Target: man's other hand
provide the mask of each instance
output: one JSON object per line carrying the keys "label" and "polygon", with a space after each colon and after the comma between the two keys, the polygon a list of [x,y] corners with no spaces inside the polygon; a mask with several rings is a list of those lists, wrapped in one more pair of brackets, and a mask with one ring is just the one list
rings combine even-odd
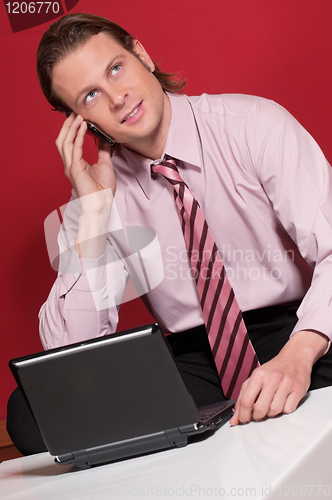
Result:
{"label": "man's other hand", "polygon": [[312,366],[326,351],[328,344],[328,340],[326,336],[318,332],[310,330],[302,330],[294,334],[276,357],[254,370],[251,376],[243,383],[234,413],[230,421],[232,426],[242,423],[247,423],[252,419],[257,421],[283,413],[290,413],[296,410],[299,403],[309,389]]}

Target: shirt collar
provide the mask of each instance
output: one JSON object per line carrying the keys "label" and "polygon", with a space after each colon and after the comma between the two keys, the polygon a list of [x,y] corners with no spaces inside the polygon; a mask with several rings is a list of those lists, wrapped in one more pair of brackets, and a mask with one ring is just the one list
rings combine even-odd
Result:
{"label": "shirt collar", "polygon": [[166,143],[162,158],[153,162],[148,158],[142,156],[123,146],[121,148],[123,154],[130,168],[147,198],[150,199],[151,176],[151,163],[158,163],[167,155],[200,168],[202,164],[202,154],[199,135],[193,111],[190,103],[188,99],[185,95],[175,94],[167,94],[170,100],[171,106],[171,120]]}

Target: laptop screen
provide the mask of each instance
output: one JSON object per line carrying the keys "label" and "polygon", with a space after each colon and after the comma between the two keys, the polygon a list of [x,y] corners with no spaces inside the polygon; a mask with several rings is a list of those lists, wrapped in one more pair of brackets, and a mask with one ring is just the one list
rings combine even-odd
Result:
{"label": "laptop screen", "polygon": [[150,325],[143,327],[112,335],[16,359],[10,362],[10,367],[31,408],[45,442],[51,454],[56,455],[130,439],[194,423],[199,419],[198,410],[186,387],[166,340],[158,325]]}

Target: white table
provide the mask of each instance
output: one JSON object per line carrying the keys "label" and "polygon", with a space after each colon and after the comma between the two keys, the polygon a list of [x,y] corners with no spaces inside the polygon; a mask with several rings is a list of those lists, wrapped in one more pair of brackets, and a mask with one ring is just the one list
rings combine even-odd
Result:
{"label": "white table", "polygon": [[175,449],[86,470],[79,470],[72,466],[61,466],[53,463],[53,458],[47,453],[26,457],[4,462],[0,466],[0,498],[4,500],[120,500],[124,499],[193,498],[207,499],[211,498],[252,499],[332,498],[332,387],[311,392],[305,402],[292,414],[260,422],[232,428],[227,424],[211,436],[181,449]]}

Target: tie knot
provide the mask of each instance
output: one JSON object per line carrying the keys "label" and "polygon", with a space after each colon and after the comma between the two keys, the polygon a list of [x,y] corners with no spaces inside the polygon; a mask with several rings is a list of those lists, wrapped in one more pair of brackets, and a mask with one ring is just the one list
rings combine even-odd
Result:
{"label": "tie knot", "polygon": [[176,161],[172,158],[155,165],[151,165],[152,172],[163,175],[169,182],[173,184],[177,184],[183,182],[184,182],[179,173],[176,165]]}

